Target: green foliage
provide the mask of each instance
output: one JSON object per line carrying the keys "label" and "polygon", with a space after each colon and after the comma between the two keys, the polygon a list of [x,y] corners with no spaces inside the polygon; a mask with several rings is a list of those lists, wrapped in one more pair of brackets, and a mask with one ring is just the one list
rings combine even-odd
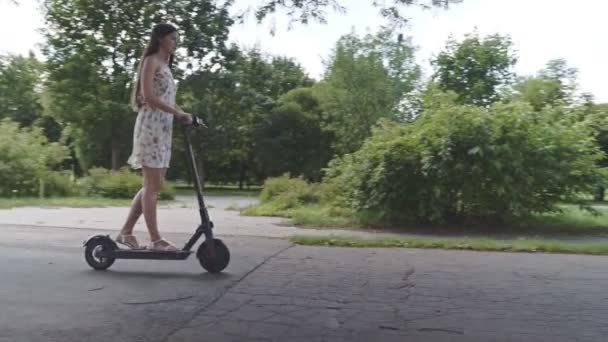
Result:
{"label": "green foliage", "polygon": [[536,111],[540,111],[546,106],[572,105],[577,101],[576,96],[576,91],[578,87],[577,78],[578,71],[574,68],[569,67],[564,59],[550,60],[545,67],[539,71],[538,75],[533,77],[522,77],[513,85],[512,94],[506,100],[520,100],[531,104]]}
{"label": "green foliage", "polygon": [[[326,8],[330,8],[336,11],[343,12],[347,12],[347,7],[343,6],[345,2],[337,0],[265,0],[258,3],[258,5],[255,9],[255,16],[258,22],[262,22],[267,16],[274,13],[279,9],[285,9],[291,24],[296,22],[306,24],[311,20],[323,23],[326,23]],[[442,8],[446,9],[455,4],[461,3],[464,0],[394,0],[389,2],[372,0],[370,2],[372,6],[378,9],[379,14],[383,17],[393,26],[403,26],[410,20],[402,13],[403,7],[416,6],[424,9],[437,8]],[[240,14],[241,17],[246,14]]]}
{"label": "green foliage", "polygon": [[48,174],[43,181],[44,195],[50,197],[65,197],[80,196],[86,194],[86,188],[74,180],[71,171],[55,171]]}
{"label": "green foliage", "polygon": [[265,176],[276,176],[286,173],[296,176],[302,176],[311,181],[321,181],[321,171],[332,157],[331,143],[332,137],[330,133],[323,130],[324,119],[318,101],[311,88],[298,88],[289,92],[279,99],[278,106],[268,113],[262,116],[256,125],[255,134],[256,147],[255,151],[256,159]]}
{"label": "green foliage", "polygon": [[210,68],[219,64],[232,20],[229,15],[227,5],[219,5],[213,0],[190,0],[134,1],[118,2],[111,0],[45,0],[43,4],[46,22],[45,35],[47,42],[44,51],[48,61],[49,76],[50,112],[65,126],[69,125],[81,166],[85,170],[93,166],[102,166],[117,169],[127,160],[130,147],[135,116],[129,106],[129,92],[141,54],[153,25],[160,22],[171,22],[179,28],[181,48],[178,52],[175,74],[178,81],[186,70],[196,64],[201,68]]}
{"label": "green foliage", "polygon": [[335,136],[334,148],[337,153],[342,154],[356,151],[370,134],[372,128],[380,118],[389,118],[400,121],[405,121],[410,118],[403,105],[416,86],[421,72],[414,59],[414,49],[409,41],[396,36],[395,32],[384,30],[375,35],[369,34],[363,37],[352,34],[342,37],[337,44],[327,70],[325,80],[314,87],[316,95],[320,100],[321,107],[326,117],[325,129]]}
{"label": "green foliage", "polygon": [[445,48],[432,63],[436,69],[434,78],[442,91],[452,91],[458,94],[458,102],[462,104],[469,104],[485,106],[498,100],[501,87],[507,85],[512,81],[513,75],[511,68],[517,62],[512,49],[512,43],[509,37],[496,34],[481,38],[477,33],[466,35],[464,40],[460,42],[450,38]]}
{"label": "green foliage", "polygon": [[260,199],[263,204],[271,203],[277,206],[277,208],[282,210],[292,208],[302,204],[317,203],[319,200],[319,195],[316,186],[307,182],[300,178],[292,178],[288,175],[284,175],[279,177],[270,178],[265,181],[263,189],[260,195]]}
{"label": "green foliage", "polygon": [[9,56],[0,56],[0,119],[5,118],[9,118],[18,123],[23,127],[30,127],[42,114],[42,107],[39,96],[41,76],[45,66],[32,55],[28,57],[16,56]]}
{"label": "green foliage", "polygon": [[397,237],[375,238],[368,238],[341,236],[308,236],[297,235],[290,238],[293,243],[312,246],[325,246],[371,248],[413,248],[467,250],[487,251],[519,252],[532,253],[536,252],[545,253],[574,254],[608,255],[608,244],[602,243],[593,243],[581,244],[563,243],[558,241],[530,240],[464,239],[446,239],[420,238],[401,238]]}
{"label": "green foliage", "polygon": [[[94,168],[89,171],[90,175],[82,180],[84,186],[90,195],[94,195],[111,198],[122,198],[126,199],[131,198],[142,188],[142,177],[125,167],[115,171],[99,168]],[[175,190],[171,183],[164,182],[162,186],[158,199],[165,200],[173,199],[175,194]]]}
{"label": "green foliage", "polygon": [[[284,121],[273,119],[274,110],[280,97],[294,88],[311,86],[313,82],[306,74],[300,65],[291,59],[264,55],[258,50],[241,51],[233,46],[223,68],[213,71],[202,71],[189,76],[180,86],[180,95],[192,112],[200,114],[210,128],[203,134],[193,136],[193,147],[204,157],[205,179],[214,182],[227,182],[238,181],[240,186],[251,181],[259,184],[269,175],[276,175],[275,164],[267,166],[259,160],[273,154],[273,144],[268,140],[260,144],[262,138],[271,139],[272,137],[260,136],[261,132],[276,131],[274,127],[283,125]],[[175,162],[184,165],[183,153],[175,151]],[[185,170],[185,167],[177,167],[169,170],[172,176],[179,170]],[[181,149],[182,144],[178,143],[176,149]],[[288,166],[287,170],[294,169]]]}
{"label": "green foliage", "polygon": [[100,197],[82,196],[78,196],[74,197],[50,197],[46,198],[32,197],[6,198],[0,198],[0,208],[7,209],[21,207],[63,208],[89,208],[112,207],[128,207],[131,202],[129,199],[113,199]]}
{"label": "green foliage", "polygon": [[575,93],[578,87],[577,81],[578,73],[578,69],[568,66],[567,60],[561,59],[554,59],[547,62],[546,67],[539,72],[539,79],[548,80],[556,82],[559,86],[558,97],[570,104],[574,99]]}
{"label": "green foliage", "polygon": [[7,196],[16,195],[20,196],[31,195],[37,195],[41,188],[41,181],[44,182],[48,177],[54,178],[53,169],[67,158],[67,151],[65,147],[57,143],[49,143],[40,128],[20,128],[19,124],[8,119],[3,119],[0,123],[0,165],[0,196]]}
{"label": "green foliage", "polygon": [[532,77],[521,78],[513,87],[515,92],[515,98],[528,103],[537,111],[541,111],[546,106],[559,104],[559,102],[563,100],[559,82],[552,80]]}
{"label": "green foliage", "polygon": [[382,219],[386,218],[393,221],[406,220],[403,218],[390,216],[402,214],[406,217],[411,217],[412,213],[419,213],[420,218],[428,215],[421,200],[428,190],[428,182],[421,172],[421,158],[422,150],[414,136],[402,132],[406,127],[385,121],[381,123],[380,128],[376,128],[373,135],[359,151],[333,160],[328,167],[323,189],[323,198],[330,201],[333,206],[353,209],[361,214],[365,211],[377,210],[374,217]]}
{"label": "green foliage", "polygon": [[594,164],[604,156],[595,144],[588,121],[574,121],[562,108],[548,109],[540,113],[533,111],[529,105],[520,103],[496,104],[488,108],[451,105],[447,103],[430,112],[425,112],[415,123],[407,125],[386,124],[378,128],[360,151],[332,162],[327,174],[328,189],[333,190],[333,202],[370,216],[377,221],[431,223],[495,220],[500,221],[559,210],[557,204],[561,201],[580,202],[579,194],[592,192],[595,184],[606,176],[604,171],[597,168]]}
{"label": "green foliage", "polygon": [[[589,119],[592,123],[595,131],[595,135],[599,145],[603,152],[608,155],[608,103],[592,105],[592,112],[589,116]],[[601,165],[605,167],[608,166],[608,157],[601,161]]]}

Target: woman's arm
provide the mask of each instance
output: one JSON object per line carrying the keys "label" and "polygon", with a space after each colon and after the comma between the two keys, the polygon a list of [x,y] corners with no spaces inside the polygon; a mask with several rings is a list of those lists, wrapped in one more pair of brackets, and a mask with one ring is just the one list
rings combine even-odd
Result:
{"label": "woman's arm", "polygon": [[[191,124],[193,119],[193,115],[184,111],[183,109],[176,104],[176,108],[183,113],[184,113],[183,117],[181,117],[178,119],[181,123],[186,124]],[[200,119],[199,120],[200,122]]]}
{"label": "woman's arm", "polygon": [[178,107],[173,107],[165,103],[154,95],[153,89],[153,85],[155,73],[158,67],[158,61],[154,58],[148,57],[144,59],[141,72],[141,87],[144,102],[152,106],[165,112],[173,114],[177,116],[183,116],[185,113]]}

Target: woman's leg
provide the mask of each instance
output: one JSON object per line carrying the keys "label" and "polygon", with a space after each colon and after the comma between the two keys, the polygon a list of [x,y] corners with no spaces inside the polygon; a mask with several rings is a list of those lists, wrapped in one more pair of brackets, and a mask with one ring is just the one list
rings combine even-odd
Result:
{"label": "woman's leg", "polygon": [[121,231],[121,234],[126,235],[132,235],[135,225],[142,213],[142,198],[143,186],[137,193],[134,197],[131,206],[130,211]]}
{"label": "woman's leg", "polygon": [[157,196],[160,190],[167,169],[156,169],[144,167],[144,186],[141,199],[142,203],[142,210],[150,235],[152,243],[151,248],[153,249],[167,251],[177,251],[178,249],[169,241],[162,239],[157,225],[156,212]]}
{"label": "woman's leg", "polygon": [[[145,186],[145,175],[144,178],[144,185],[137,193],[134,197],[131,206],[130,211],[126,220],[120,232],[120,234],[117,238],[117,242],[125,244],[132,248],[139,248],[141,247],[138,243],[137,239],[133,235],[134,226],[139,219],[143,212],[143,197]],[[161,172],[161,178],[160,182],[163,183],[166,172],[166,168],[163,168]],[[156,230],[158,236],[158,229],[156,224],[155,232]],[[155,204],[153,207],[155,208]]]}
{"label": "woman's leg", "polygon": [[150,236],[152,241],[156,241],[162,238],[161,237],[158,228],[156,210],[157,198],[165,171],[163,168],[149,168],[144,166],[143,169],[144,184],[141,195],[141,204],[142,210]]}

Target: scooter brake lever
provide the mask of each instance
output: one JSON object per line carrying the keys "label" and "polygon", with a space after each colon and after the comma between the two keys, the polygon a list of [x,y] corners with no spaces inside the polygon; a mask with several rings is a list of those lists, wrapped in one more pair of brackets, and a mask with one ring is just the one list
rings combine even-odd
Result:
{"label": "scooter brake lever", "polygon": [[194,127],[199,127],[208,128],[205,124],[201,118],[194,116],[192,118],[192,122],[191,126]]}

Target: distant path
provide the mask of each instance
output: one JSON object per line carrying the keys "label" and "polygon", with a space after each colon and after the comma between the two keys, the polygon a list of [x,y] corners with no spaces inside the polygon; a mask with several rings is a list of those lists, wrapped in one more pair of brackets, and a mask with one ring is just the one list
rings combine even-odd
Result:
{"label": "distant path", "polygon": [[[234,208],[242,208],[257,203],[257,199],[252,196],[205,196],[211,217],[216,227],[215,233],[221,236],[245,236],[258,237],[285,238],[295,234],[304,235],[340,235],[366,237],[399,236],[403,237],[432,238],[438,236],[379,232],[374,230],[311,228],[296,227],[290,224],[288,219],[273,217],[253,217],[240,215]],[[54,208],[23,207],[10,209],[0,209],[0,225],[20,225],[29,226],[83,228],[116,231],[121,227],[128,212],[128,207],[88,208]],[[176,201],[168,205],[160,205],[158,213],[159,224],[162,232],[171,233],[191,233],[199,223],[198,208],[195,196],[177,196]],[[564,236],[555,238],[551,240],[575,243],[594,243],[603,242],[608,243],[608,236],[582,236],[578,237]],[[146,238],[147,234],[142,216],[136,227],[136,233]],[[492,238],[514,238],[514,236],[506,236],[500,237],[492,236]],[[458,236],[441,236],[441,238],[458,238]]]}

